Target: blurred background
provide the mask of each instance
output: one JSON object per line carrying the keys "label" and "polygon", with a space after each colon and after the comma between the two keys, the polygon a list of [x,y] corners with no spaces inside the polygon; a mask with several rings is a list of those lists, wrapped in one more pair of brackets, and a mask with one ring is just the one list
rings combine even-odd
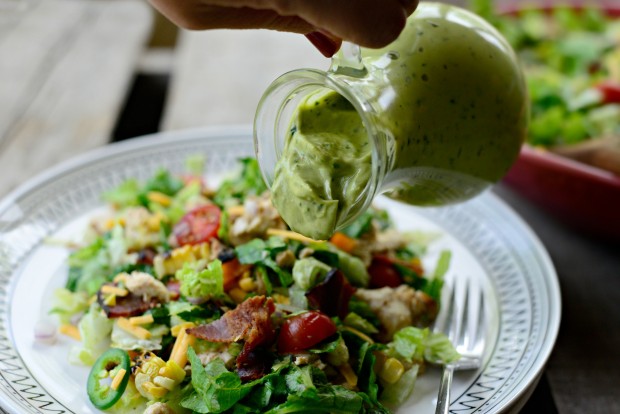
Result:
{"label": "blurred background", "polygon": [[[83,152],[99,148],[109,143],[151,133],[226,124],[251,124],[260,97],[269,84],[280,75],[290,70],[304,67],[327,69],[329,62],[301,35],[254,30],[193,32],[179,29],[157,13],[144,0],[0,0],[0,198],[44,170]],[[620,401],[614,388],[620,381],[620,352],[620,238],[603,238],[558,216],[558,205],[545,209],[539,200],[532,201],[503,182],[493,190],[515,209],[534,230],[549,251],[558,271],[564,306],[562,326],[558,342],[547,369],[522,413],[620,413]],[[604,210],[613,214],[603,222],[603,227],[620,226],[620,178],[609,173],[587,171],[605,181],[601,198],[594,201],[584,191],[592,187],[590,180],[564,190],[582,201],[587,209],[577,213],[582,217],[595,218]],[[542,194],[576,181],[574,177],[563,181],[554,172],[552,181]],[[519,185],[531,188],[550,174],[543,170]],[[523,2],[528,5],[585,4],[578,1],[531,1]],[[620,0],[591,0],[585,3],[620,8]],[[515,1],[495,1],[496,9],[514,5]],[[560,199],[560,207],[577,203]],[[470,2],[454,0],[450,3],[466,5]]]}

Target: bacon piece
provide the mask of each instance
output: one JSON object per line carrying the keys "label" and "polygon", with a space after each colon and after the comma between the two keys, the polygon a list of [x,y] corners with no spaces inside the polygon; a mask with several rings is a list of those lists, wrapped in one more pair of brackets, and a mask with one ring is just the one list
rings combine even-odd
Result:
{"label": "bacon piece", "polygon": [[356,289],[348,282],[344,274],[339,270],[335,268],[329,271],[325,279],[314,287],[305,295],[308,300],[309,305],[313,308],[321,311],[329,316],[337,316],[343,319],[348,313],[349,302]]}
{"label": "bacon piece", "polygon": [[153,265],[154,257],[155,257],[157,253],[154,249],[148,247],[138,251],[137,264],[141,264],[151,266]]}
{"label": "bacon piece", "polygon": [[262,296],[255,296],[247,299],[239,305],[233,310],[227,312],[219,319],[211,323],[188,329],[188,333],[198,338],[204,339],[213,342],[223,342],[227,343],[236,342],[243,340],[253,348],[270,340],[268,339],[273,339],[274,331],[271,325],[270,317],[275,309],[273,299]]}
{"label": "bacon piece", "polygon": [[179,299],[180,295],[180,283],[179,281],[175,279],[171,279],[166,283],[166,287],[168,291],[170,296],[170,300],[174,301]]}
{"label": "bacon piece", "polygon": [[275,331],[271,323],[271,316],[275,309],[273,299],[262,296],[255,296],[247,299],[233,310],[227,312],[219,319],[211,323],[188,329],[188,333],[198,338],[213,342],[219,342],[230,343],[245,340],[244,346],[237,358],[238,373],[242,380],[256,379],[262,377],[266,371],[266,361],[264,350],[257,348],[271,344],[275,338]]}
{"label": "bacon piece", "polygon": [[148,310],[156,306],[160,302],[155,298],[151,298],[145,301],[142,295],[136,295],[130,292],[125,296],[117,296],[115,305],[110,306],[105,303],[105,298],[100,289],[97,294],[97,301],[106,314],[107,318],[129,317],[141,315]]}

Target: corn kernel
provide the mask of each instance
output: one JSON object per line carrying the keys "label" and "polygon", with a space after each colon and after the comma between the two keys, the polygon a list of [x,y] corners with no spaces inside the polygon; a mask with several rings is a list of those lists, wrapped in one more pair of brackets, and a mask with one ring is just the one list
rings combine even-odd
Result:
{"label": "corn kernel", "polygon": [[161,386],[162,387],[170,391],[176,386],[176,382],[173,380],[169,378],[162,376],[156,376],[153,381],[155,385]]}
{"label": "corn kernel", "polygon": [[239,286],[243,291],[247,292],[251,292],[255,289],[255,285],[254,281],[250,278],[249,277],[245,277],[239,280]]}
{"label": "corn kernel", "polygon": [[159,371],[159,375],[164,376],[173,380],[179,383],[184,379],[186,374],[185,370],[178,365],[174,360],[170,360],[166,362],[166,366],[161,368]]}
{"label": "corn kernel", "polygon": [[379,371],[378,376],[386,382],[390,384],[394,384],[400,379],[404,372],[404,367],[402,363],[398,359],[394,358],[388,358],[383,365]]}
{"label": "corn kernel", "polygon": [[155,232],[160,230],[161,220],[158,216],[152,216],[147,219],[147,220],[146,224],[148,229],[151,231]]}
{"label": "corn kernel", "polygon": [[116,222],[113,218],[108,218],[110,219],[107,219],[104,225],[105,229],[110,230],[115,226]]}
{"label": "corn kernel", "polygon": [[153,354],[150,354],[150,358],[146,361],[140,366],[140,371],[145,374],[150,378],[154,378],[158,374],[160,370],[166,366],[166,362],[161,359]]}
{"label": "corn kernel", "polygon": [[193,262],[210,256],[210,247],[209,243],[203,243],[196,245],[186,245],[173,250],[166,256],[158,255],[154,258],[154,267],[156,275],[160,278],[167,275],[172,275],[178,270],[182,268],[185,262]]}
{"label": "corn kernel", "polygon": [[145,382],[142,386],[145,391],[156,398],[160,398],[164,396],[168,391],[168,390],[160,386],[155,385],[153,382]]}
{"label": "corn kernel", "polygon": [[290,300],[289,297],[279,294],[276,293],[272,295],[272,296],[275,302],[281,304],[290,304]]}
{"label": "corn kernel", "polygon": [[154,191],[150,191],[147,195],[148,200],[166,207],[170,206],[172,199],[168,196],[167,195],[160,192]]}
{"label": "corn kernel", "polygon": [[237,303],[239,303],[243,302],[246,297],[247,293],[247,292],[237,287],[231,289],[228,293],[231,298]]}

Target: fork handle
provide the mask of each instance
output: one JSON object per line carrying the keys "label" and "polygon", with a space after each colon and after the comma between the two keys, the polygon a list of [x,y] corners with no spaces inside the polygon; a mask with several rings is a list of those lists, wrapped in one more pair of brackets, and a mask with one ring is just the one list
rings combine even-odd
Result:
{"label": "fork handle", "polygon": [[435,414],[449,414],[451,387],[454,370],[454,367],[451,365],[444,366],[438,394],[438,399]]}

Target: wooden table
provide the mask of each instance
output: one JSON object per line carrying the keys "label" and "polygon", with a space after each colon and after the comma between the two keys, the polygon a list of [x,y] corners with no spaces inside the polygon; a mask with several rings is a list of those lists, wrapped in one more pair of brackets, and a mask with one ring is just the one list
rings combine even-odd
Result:
{"label": "wooden table", "polygon": [[42,170],[74,155],[107,143],[122,107],[133,78],[136,65],[150,33],[153,17],[153,10],[140,0],[0,0],[0,196]]}
{"label": "wooden table", "polygon": [[[128,0],[49,0],[39,2],[0,0],[0,159],[0,195],[56,162],[108,142],[136,72],[136,61],[144,50],[152,22],[152,12],[143,2]],[[620,379],[620,243],[603,241],[574,231],[502,185],[494,190],[523,217],[547,247],[557,269],[562,290],[563,317],[558,341],[543,376],[530,401],[523,409],[523,413],[620,413],[620,397],[616,389]],[[202,33],[183,32],[169,62],[170,81],[160,95],[168,95],[162,103],[161,130],[174,130],[205,125],[251,123],[258,100],[269,83],[287,70],[304,67],[326,68],[329,63],[300,36],[260,31],[213,31]],[[122,113],[139,110],[147,101],[139,98]]]}

